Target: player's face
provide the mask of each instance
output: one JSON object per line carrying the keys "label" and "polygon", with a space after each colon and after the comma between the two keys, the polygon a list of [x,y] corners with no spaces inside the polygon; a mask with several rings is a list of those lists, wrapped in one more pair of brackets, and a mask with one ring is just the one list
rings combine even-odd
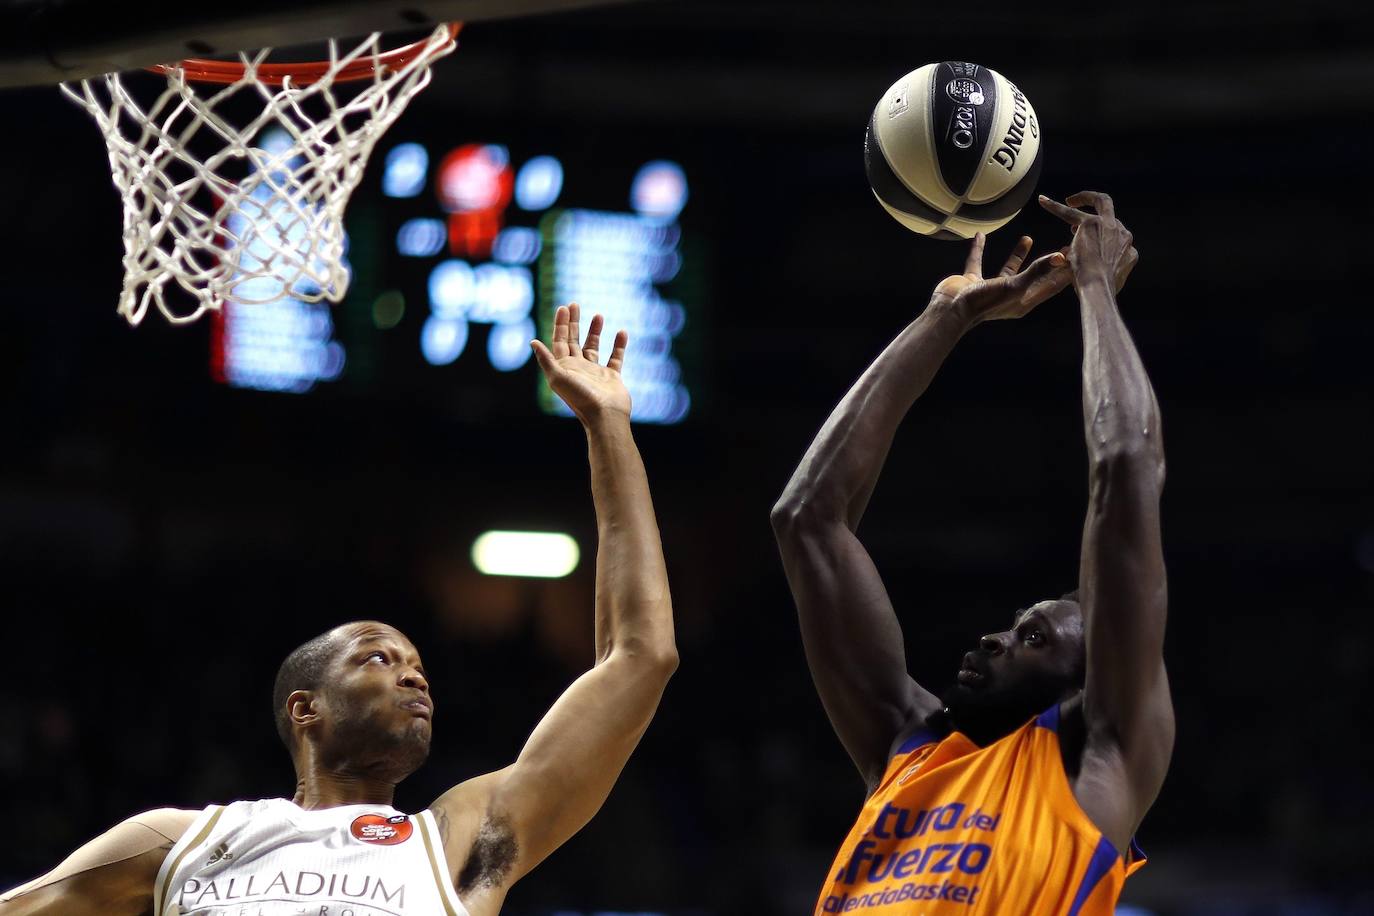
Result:
{"label": "player's face", "polygon": [[371,769],[384,768],[399,781],[420,766],[428,756],[432,731],[433,704],[425,672],[417,650],[403,634],[386,624],[368,622],[352,625],[340,634],[341,643],[332,667],[332,677],[322,692],[329,724],[329,745],[337,762]]}
{"label": "player's face", "polygon": [[957,727],[964,731],[1009,732],[1081,686],[1081,677],[1084,646],[1081,610],[1075,601],[1044,601],[1016,614],[1012,628],[981,637],[978,647],[965,655],[956,676],[956,683],[943,698]]}

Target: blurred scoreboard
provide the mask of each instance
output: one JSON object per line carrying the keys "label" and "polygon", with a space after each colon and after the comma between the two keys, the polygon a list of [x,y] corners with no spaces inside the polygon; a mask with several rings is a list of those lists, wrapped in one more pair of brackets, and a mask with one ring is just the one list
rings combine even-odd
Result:
{"label": "blurred scoreboard", "polygon": [[624,373],[638,423],[675,424],[689,416],[700,371],[697,355],[704,297],[701,245],[683,231],[681,217],[691,198],[687,173],[676,161],[660,158],[608,160],[585,148],[577,159],[546,149],[521,149],[518,144],[475,142],[449,145],[404,140],[380,146],[347,212],[350,291],[338,307],[287,298],[268,304],[228,303],[212,324],[211,375],[228,386],[277,392],[335,391],[345,395],[436,400],[472,416],[531,412],[571,415],[543,382],[528,345],[534,336],[548,337],[557,306],[578,301],[586,316],[602,313],[608,336],[623,327],[631,337]]}

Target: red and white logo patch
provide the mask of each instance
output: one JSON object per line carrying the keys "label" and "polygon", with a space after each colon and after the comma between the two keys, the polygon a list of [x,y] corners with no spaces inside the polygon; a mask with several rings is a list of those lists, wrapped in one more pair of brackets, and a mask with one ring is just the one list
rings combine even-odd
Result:
{"label": "red and white logo patch", "polygon": [[413,832],[413,824],[406,815],[387,816],[376,814],[366,814],[358,817],[351,823],[350,832],[357,840],[376,845],[396,845],[409,839]]}

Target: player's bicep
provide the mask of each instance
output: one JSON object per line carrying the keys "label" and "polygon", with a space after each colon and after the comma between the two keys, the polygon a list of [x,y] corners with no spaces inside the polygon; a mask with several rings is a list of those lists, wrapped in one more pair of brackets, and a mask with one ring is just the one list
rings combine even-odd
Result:
{"label": "player's bicep", "polygon": [[576,679],[540,721],[512,766],[463,784],[441,798],[432,809],[450,837],[445,844],[459,894],[466,896],[509,887],[581,828],[601,807],[655,712],[672,666],[666,662],[625,651],[613,651],[605,660]]}
{"label": "player's bicep", "polygon": [[805,520],[783,526],[774,521],[787,578],[796,602],[805,652],[815,685],[835,732],[870,786],[884,770],[895,737],[939,708],[938,700],[908,674],[902,629],[878,570],[857,536],[840,522]]}
{"label": "player's bicep", "polygon": [[601,807],[650,722],[675,664],[618,650],[575,680],[542,718],[491,801],[492,817],[508,823],[516,842],[514,878],[521,877],[584,826]]}
{"label": "player's bicep", "polygon": [[547,832],[544,845],[556,846],[582,826],[600,807],[653,717],[667,682],[667,672],[650,661],[613,651],[605,660],[579,677],[558,699],[531,734],[502,793],[507,807],[532,834]]}

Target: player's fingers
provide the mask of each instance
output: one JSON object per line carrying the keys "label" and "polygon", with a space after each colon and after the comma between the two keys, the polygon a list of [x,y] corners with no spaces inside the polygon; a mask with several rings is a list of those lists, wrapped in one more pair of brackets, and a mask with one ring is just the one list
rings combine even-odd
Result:
{"label": "player's fingers", "polygon": [[1017,275],[1008,281],[1017,293],[1022,314],[1026,314],[1040,304],[1053,297],[1070,285],[1073,277],[1066,258],[1060,252],[1052,252],[1035,260]]}
{"label": "player's fingers", "polygon": [[587,359],[593,362],[599,362],[599,345],[601,332],[604,324],[603,315],[598,314],[593,316],[586,339],[582,347],[582,355]]}
{"label": "player's fingers", "polygon": [[1103,192],[1087,191],[1081,191],[1066,198],[1065,203],[1072,207],[1091,207],[1101,216],[1107,219],[1115,219],[1113,200],[1109,195]]}
{"label": "player's fingers", "polygon": [[1001,270],[999,275],[1005,277],[1015,275],[1021,267],[1033,244],[1033,240],[1028,236],[1022,236],[1017,243]]}
{"label": "player's fingers", "polygon": [[1138,263],[1139,257],[1138,251],[1133,245],[1127,252],[1118,268],[1115,285],[1116,292],[1119,292]]}
{"label": "player's fingers", "polygon": [[569,351],[568,337],[569,329],[569,313],[567,307],[559,306],[555,313],[552,341],[552,353],[557,359],[567,355]]}
{"label": "player's fingers", "polygon": [[1060,270],[1067,271],[1068,263],[1066,256],[1060,252],[1051,252],[1034,260],[1022,271],[1016,276],[1016,282],[1026,285],[1033,283]]}
{"label": "player's fingers", "polygon": [[622,329],[618,331],[614,341],[613,349],[607,364],[608,368],[618,373],[622,370],[625,354],[628,344],[628,332]]}
{"label": "player's fingers", "polygon": [[982,278],[982,260],[986,237],[982,232],[978,232],[972,239],[966,261],[964,274]]}
{"label": "player's fingers", "polygon": [[576,352],[580,345],[580,331],[579,327],[580,311],[580,306],[574,302],[568,305],[569,319],[568,344],[570,353]]}
{"label": "player's fingers", "polygon": [[1042,207],[1071,225],[1076,226],[1089,216],[1086,212],[1067,206],[1040,194],[1038,201]]}
{"label": "player's fingers", "polygon": [[535,357],[546,377],[551,378],[556,368],[556,363],[555,356],[543,342],[536,339],[531,342]]}

